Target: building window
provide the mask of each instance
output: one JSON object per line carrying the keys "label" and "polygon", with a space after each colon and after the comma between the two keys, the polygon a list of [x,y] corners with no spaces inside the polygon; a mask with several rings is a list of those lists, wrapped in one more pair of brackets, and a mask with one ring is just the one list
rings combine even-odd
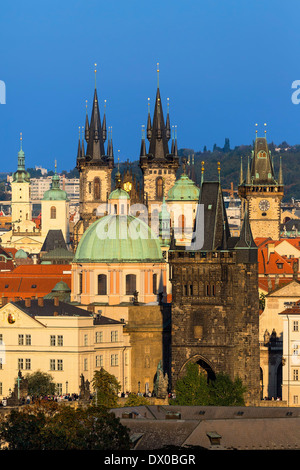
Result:
{"label": "building window", "polygon": [[128,353],[125,353],[125,366],[128,366]]}
{"label": "building window", "polygon": [[95,342],[98,343],[102,343],[103,341],[103,333],[102,331],[98,331],[97,333],[96,331],[95,338]]}
{"label": "building window", "polygon": [[118,354],[112,354],[111,357],[111,366],[116,366],[120,365],[118,363]]}
{"label": "building window", "polygon": [[3,368],[3,359],[4,358],[0,357],[0,370],[4,369]]}
{"label": "building window", "polygon": [[18,361],[18,370],[23,370],[24,366],[24,364],[23,359],[19,358]]}
{"label": "building window", "polygon": [[84,360],[84,371],[87,371],[88,369],[88,360],[86,357]]}
{"label": "building window", "polygon": [[129,275],[126,275],[126,295],[132,295],[136,290],[136,275],[131,274],[127,274]]}
{"label": "building window", "polygon": [[293,344],[293,353],[294,357],[296,355],[298,355],[298,344]]}
{"label": "building window", "polygon": [[54,359],[50,359],[50,370],[53,371],[55,370],[55,360]]}
{"label": "building window", "polygon": [[118,331],[111,331],[111,342],[117,342],[118,340]]}
{"label": "building window", "polygon": [[294,332],[298,332],[299,330],[299,328],[298,321],[293,321],[293,330]]}
{"label": "building window", "polygon": [[27,334],[29,335],[26,335],[26,345],[29,346],[31,345],[31,335]]}
{"label": "building window", "polygon": [[3,395],[3,385],[1,381],[0,384],[0,395]]}
{"label": "building window", "polygon": [[94,180],[94,199],[96,200],[100,200],[100,181],[99,177],[96,177]]}
{"label": "building window", "polygon": [[101,274],[99,275],[98,276],[98,295],[106,295],[107,293],[107,277],[105,274]]}
{"label": "building window", "polygon": [[82,273],[79,273],[79,294],[83,294],[82,293],[83,282]]}
{"label": "building window", "polygon": [[50,210],[50,218],[52,219],[56,219],[56,207],[54,206],[52,206]]}
{"label": "building window", "polygon": [[58,334],[57,339],[58,346],[63,346],[63,335],[59,335]]}
{"label": "building window", "polygon": [[63,361],[62,359],[58,359],[57,362],[57,370],[58,370],[62,371],[63,369]]}
{"label": "building window", "polygon": [[3,345],[3,334],[0,334],[0,345]]}
{"label": "building window", "polygon": [[84,346],[88,346],[88,336],[86,333],[84,336]]}
{"label": "building window", "polygon": [[299,379],[299,373],[298,369],[293,369],[293,379],[294,381],[298,381]]}
{"label": "building window", "polygon": [[58,395],[62,395],[63,391],[62,383],[57,383],[56,386],[57,393]]}
{"label": "building window", "polygon": [[24,335],[20,334],[18,336],[18,345],[24,345]]}
{"label": "building window", "polygon": [[56,346],[56,336],[54,335],[50,335],[50,346]]}
{"label": "building window", "polygon": [[103,367],[103,355],[97,355],[96,358],[96,367]]}
{"label": "building window", "polygon": [[157,275],[155,272],[153,275],[153,294],[155,294],[156,296],[157,292]]}
{"label": "building window", "polygon": [[25,362],[25,368],[26,370],[30,370],[31,368],[31,359],[26,359]]}
{"label": "building window", "polygon": [[162,177],[158,177],[156,180],[156,199],[161,200],[163,197],[163,181]]}
{"label": "building window", "polygon": [[293,404],[296,405],[298,404],[298,396],[296,395],[294,396],[293,397]]}
{"label": "building window", "polygon": [[89,194],[91,194],[92,190],[92,185],[90,181],[88,186],[89,190]]}

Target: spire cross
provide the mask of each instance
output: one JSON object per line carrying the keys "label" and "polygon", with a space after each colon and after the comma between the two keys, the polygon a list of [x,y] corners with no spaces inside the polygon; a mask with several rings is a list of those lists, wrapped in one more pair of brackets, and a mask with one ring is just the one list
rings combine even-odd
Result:
{"label": "spire cross", "polygon": [[256,132],[255,130],[256,133],[256,137],[257,135],[257,128],[258,124],[256,122],[255,127],[256,125]]}
{"label": "spire cross", "polygon": [[159,63],[157,63],[157,88],[159,88]]}
{"label": "spire cross", "polygon": [[20,134],[20,148],[22,151],[22,131]]}
{"label": "spire cross", "polygon": [[266,131],[267,133],[266,128],[267,124],[265,123],[264,122],[265,130],[264,132],[265,134],[266,137]]}

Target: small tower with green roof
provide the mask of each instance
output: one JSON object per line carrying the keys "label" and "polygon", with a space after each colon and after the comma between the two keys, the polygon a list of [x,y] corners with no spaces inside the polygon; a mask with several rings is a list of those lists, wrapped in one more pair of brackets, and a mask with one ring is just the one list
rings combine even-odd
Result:
{"label": "small tower with green roof", "polygon": [[52,178],[51,188],[45,192],[41,202],[42,208],[42,234],[46,237],[49,230],[61,230],[67,244],[69,241],[69,200],[66,191],[60,188],[60,178],[56,170],[56,161],[55,163],[55,172]]}
{"label": "small tower with green roof", "polygon": [[12,201],[11,205],[12,215],[12,224],[23,222],[26,220],[31,220],[32,216],[32,207],[30,197],[30,174],[26,171],[25,166],[25,154],[22,147],[22,132],[20,135],[20,149],[18,153],[18,164],[17,171],[12,174],[13,179],[11,184],[12,190]]}

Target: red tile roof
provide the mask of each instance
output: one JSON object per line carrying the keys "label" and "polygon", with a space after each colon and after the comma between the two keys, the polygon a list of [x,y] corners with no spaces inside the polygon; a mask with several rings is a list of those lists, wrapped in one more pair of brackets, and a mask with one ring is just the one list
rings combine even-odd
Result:
{"label": "red tile roof", "polygon": [[0,273],[0,296],[7,298],[9,300],[13,300],[17,298],[39,297],[43,297],[51,292],[55,285],[62,280],[71,288],[71,265],[20,265],[13,270],[12,272]]}

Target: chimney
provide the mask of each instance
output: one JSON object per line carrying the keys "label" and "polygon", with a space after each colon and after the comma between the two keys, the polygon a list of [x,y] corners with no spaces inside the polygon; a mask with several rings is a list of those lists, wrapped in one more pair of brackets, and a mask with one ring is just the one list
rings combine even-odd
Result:
{"label": "chimney", "polygon": [[58,297],[54,297],[54,306],[59,306],[59,298]]}
{"label": "chimney", "polygon": [[6,305],[8,302],[8,298],[3,296],[2,299],[2,306]]}
{"label": "chimney", "polygon": [[44,298],[43,297],[39,297],[38,300],[38,305],[39,307],[43,307],[44,305]]}
{"label": "chimney", "polygon": [[275,243],[273,242],[274,243],[269,243],[267,244],[268,254],[268,261],[269,263],[270,255],[275,252]]}
{"label": "chimney", "polygon": [[31,306],[31,299],[30,298],[26,298],[25,301],[25,307],[26,307],[30,308]]}

